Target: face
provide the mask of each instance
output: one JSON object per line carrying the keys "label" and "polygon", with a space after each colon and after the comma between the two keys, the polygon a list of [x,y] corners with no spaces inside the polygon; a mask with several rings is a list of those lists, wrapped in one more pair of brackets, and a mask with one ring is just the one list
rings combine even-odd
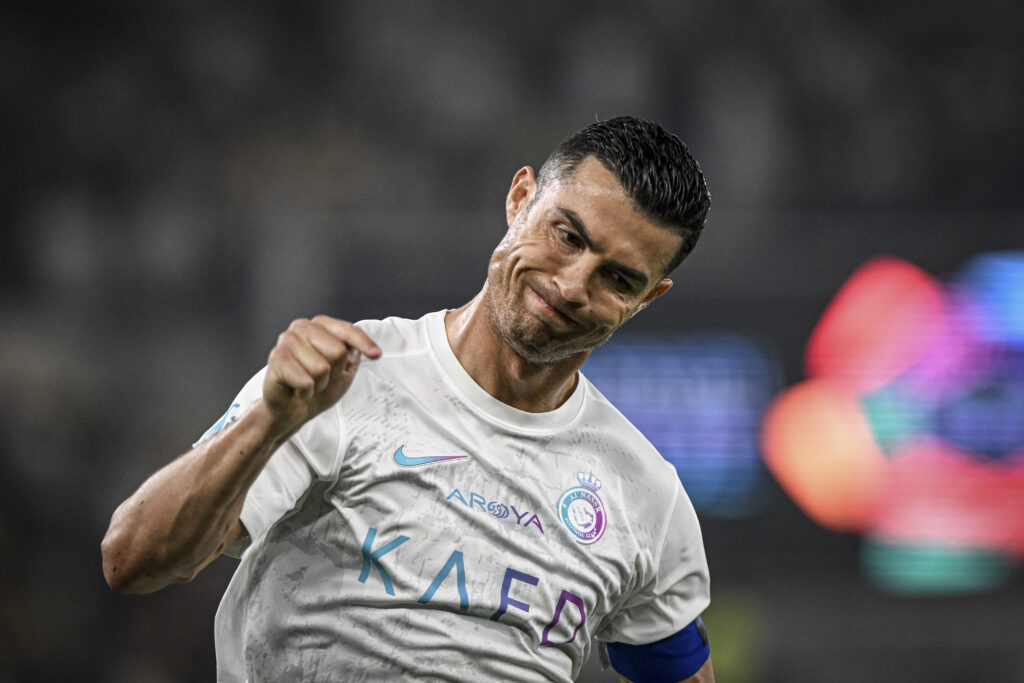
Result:
{"label": "face", "polygon": [[649,220],[636,209],[614,174],[593,158],[584,160],[570,177],[550,181],[539,196],[533,170],[524,167],[514,178],[506,203],[509,231],[491,257],[487,283],[492,320],[499,335],[512,350],[530,363],[553,364],[582,356],[608,339],[625,321],[671,287],[671,281],[660,277],[683,240],[676,233]]}

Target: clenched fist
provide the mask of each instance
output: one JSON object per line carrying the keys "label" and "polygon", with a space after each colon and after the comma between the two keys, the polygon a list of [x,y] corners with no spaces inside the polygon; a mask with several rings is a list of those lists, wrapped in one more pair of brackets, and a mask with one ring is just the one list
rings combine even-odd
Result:
{"label": "clenched fist", "polygon": [[375,359],[381,356],[381,348],[360,329],[351,323],[321,315],[310,320],[299,319],[292,322],[288,329],[279,336],[277,344],[269,355],[267,371],[263,387],[263,402],[283,431],[292,432],[339,400],[351,385],[362,355]]}

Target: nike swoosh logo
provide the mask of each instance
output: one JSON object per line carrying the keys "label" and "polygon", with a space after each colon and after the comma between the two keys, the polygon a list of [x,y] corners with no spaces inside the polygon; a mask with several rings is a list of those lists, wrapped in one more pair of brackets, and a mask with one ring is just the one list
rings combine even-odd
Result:
{"label": "nike swoosh logo", "polygon": [[398,465],[408,467],[467,458],[467,455],[437,456],[431,456],[413,457],[405,455],[403,451],[404,444],[394,452],[394,460]]}

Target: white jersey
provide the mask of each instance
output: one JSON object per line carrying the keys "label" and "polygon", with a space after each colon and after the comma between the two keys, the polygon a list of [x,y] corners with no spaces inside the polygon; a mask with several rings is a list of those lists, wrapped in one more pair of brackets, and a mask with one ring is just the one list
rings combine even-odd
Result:
{"label": "white jersey", "polygon": [[[642,645],[678,632],[702,612],[710,600],[708,571],[697,518],[674,470],[618,411],[582,376],[570,400],[551,413],[526,413],[496,400],[477,385],[459,363],[448,343],[442,311],[414,321],[395,318],[358,323],[385,352],[379,360],[364,360],[351,387],[340,402],[308,423],[274,454],[246,496],[241,518],[252,539],[222,600],[216,619],[218,681],[417,681],[432,680],[571,681],[589,655],[591,638]],[[245,388],[211,434],[234,420],[262,395],[262,371]]]}

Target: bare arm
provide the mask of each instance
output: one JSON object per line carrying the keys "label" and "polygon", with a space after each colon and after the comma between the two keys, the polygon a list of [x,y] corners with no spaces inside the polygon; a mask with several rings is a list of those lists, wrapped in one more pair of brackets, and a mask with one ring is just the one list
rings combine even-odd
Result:
{"label": "bare arm", "polygon": [[[714,683],[714,676],[712,664],[710,656],[702,667],[693,675],[679,682],[680,683]],[[630,683],[630,681],[619,674],[619,678],[622,683]]]}
{"label": "bare arm", "polygon": [[361,329],[342,321],[320,315],[312,320],[296,320],[279,338],[269,357],[262,398],[228,431],[186,453],[151,476],[142,486],[116,509],[101,546],[105,579],[114,590],[130,593],[148,593],[170,584],[190,580],[246,531],[238,518],[247,492],[277,447],[308,421],[338,401],[353,382],[361,354],[377,359],[382,351]]}

